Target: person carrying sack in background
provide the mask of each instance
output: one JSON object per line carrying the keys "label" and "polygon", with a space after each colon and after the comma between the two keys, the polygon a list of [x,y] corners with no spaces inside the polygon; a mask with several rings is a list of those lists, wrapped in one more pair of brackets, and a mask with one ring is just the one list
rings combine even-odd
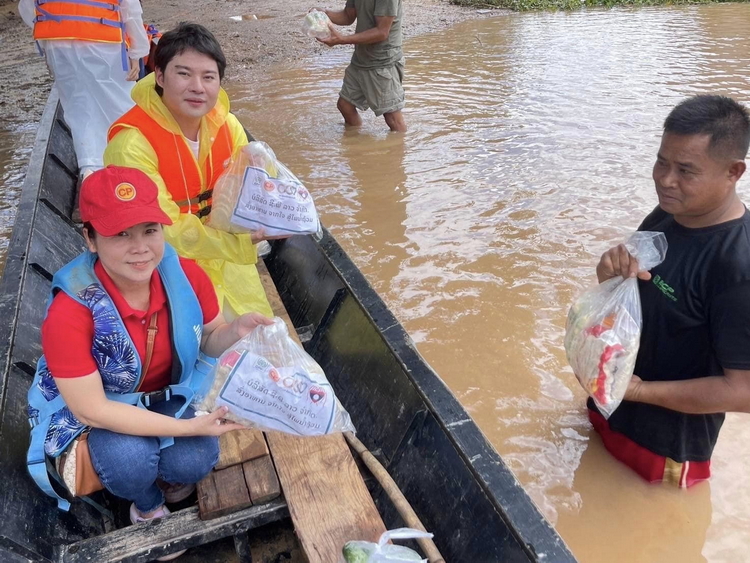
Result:
{"label": "person carrying sack in background", "polygon": [[94,1],[72,0],[20,0],[19,11],[25,23],[33,29],[33,35],[53,77],[65,115],[65,120],[71,130],[81,177],[101,167],[108,127],[121,115],[133,106],[130,94],[140,69],[140,59],[148,55],[150,46],[142,20],[142,9],[139,0],[98,0]]}
{"label": "person carrying sack in background", "polygon": [[217,298],[209,278],[195,262],[179,257],[164,241],[163,226],[172,222],[157,204],[158,189],[144,173],[133,169],[109,167],[89,175],[81,184],[80,207],[88,250],[55,273],[50,301],[41,331],[43,351],[29,395],[29,418],[32,428],[28,459],[29,472],[43,491],[57,500],[59,508],[67,510],[70,504],[53,490],[48,477],[49,460],[66,453],[70,462],[70,446],[83,433],[87,439],[75,444],[75,474],[83,470],[87,457],[102,486],[114,495],[132,501],[130,516],[132,523],[168,515],[164,499],[177,502],[188,496],[219,460],[218,436],[241,426],[222,421],[226,408],[198,417],[189,405],[195,391],[202,389],[213,363],[200,353],[215,357],[259,325],[273,322],[257,313],[246,314],[227,324],[219,310]]}
{"label": "person carrying sack in background", "polygon": [[[371,109],[376,116],[382,116],[391,131],[404,132],[408,129],[402,111],[405,106],[405,96],[403,84],[405,62],[402,47],[403,0],[346,0],[343,10],[314,9],[324,12],[330,20],[328,37],[317,38],[318,41],[332,47],[338,45],[355,45],[350,65],[346,68],[337,106],[347,126],[361,126],[362,119],[358,112]],[[348,26],[356,22],[355,34],[341,35],[333,25]]]}

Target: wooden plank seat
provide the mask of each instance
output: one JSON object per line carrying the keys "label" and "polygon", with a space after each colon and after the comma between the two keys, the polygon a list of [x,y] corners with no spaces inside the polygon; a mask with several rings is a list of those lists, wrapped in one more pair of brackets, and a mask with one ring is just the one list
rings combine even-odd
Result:
{"label": "wooden plank seat", "polygon": [[[222,437],[220,461],[215,470],[197,486],[201,519],[209,519],[264,502],[276,497],[280,481],[299,542],[310,563],[329,563],[339,559],[343,544],[352,539],[376,541],[386,529],[342,434],[318,437],[298,437],[278,432],[261,433],[248,430],[229,433]],[[299,339],[266,268],[262,261],[258,266],[259,274],[274,314],[286,321],[291,336],[299,343]]]}
{"label": "wooden plank seat", "polygon": [[198,484],[197,489],[201,520],[209,520],[251,506],[256,506],[277,498],[280,494],[280,486],[269,452],[265,437],[261,431],[247,429],[229,432],[220,438],[220,457],[216,468]]}
{"label": "wooden plank seat", "polygon": [[[199,546],[229,536],[234,536],[236,541],[250,530],[287,517],[288,510],[283,499],[279,498],[265,504],[251,507],[207,521],[200,520],[197,506],[174,512],[167,517],[127,526],[101,535],[88,538],[63,547],[58,560],[66,563],[101,562],[121,562],[144,563],[179,550]],[[247,554],[240,561],[249,561]]]}

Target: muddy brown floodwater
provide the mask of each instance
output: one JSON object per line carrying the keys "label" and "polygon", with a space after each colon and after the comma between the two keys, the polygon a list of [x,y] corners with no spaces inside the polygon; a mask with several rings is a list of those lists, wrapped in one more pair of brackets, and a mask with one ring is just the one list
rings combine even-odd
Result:
{"label": "muddy brown floodwater", "polygon": [[[214,21],[221,20],[234,64],[227,85],[236,113],[256,137],[267,142],[315,195],[323,220],[412,335],[420,351],[460,399],[581,562],[746,562],[750,535],[750,492],[745,479],[750,461],[748,416],[729,414],[713,459],[714,478],[687,491],[645,484],[606,454],[586,419],[583,394],[565,361],[562,342],[567,310],[576,295],[595,282],[593,269],[599,253],[634,229],[656,203],[650,173],[664,117],[676,102],[691,94],[713,92],[750,102],[750,5],[743,4],[505,15],[456,23],[456,9],[440,2],[411,2],[439,15],[421,14],[438,26],[414,30],[405,45],[408,134],[388,134],[381,119],[368,115],[360,131],[344,130],[334,104],[350,50],[324,49],[300,35],[288,35],[283,46],[273,34],[294,29],[303,10],[297,1],[282,15],[272,2],[253,3],[256,13],[276,17],[232,22],[227,16],[248,13],[247,4],[229,1],[200,3]],[[6,143],[0,135],[0,167],[16,161],[22,144]],[[750,202],[747,178],[739,185],[742,198]],[[147,9],[168,9],[169,3],[143,2]]]}
{"label": "muddy brown floodwater", "polygon": [[[344,130],[334,104],[349,53],[335,49],[317,57],[281,67],[261,81],[230,87],[236,113],[258,138],[266,141],[314,193],[325,222],[412,335],[423,355],[457,395],[581,562],[747,562],[746,546],[750,544],[750,490],[744,477],[750,463],[748,415],[729,415],[715,452],[713,479],[686,492],[647,484],[606,454],[586,418],[583,393],[566,362],[562,345],[567,308],[580,291],[595,283],[594,267],[602,250],[626,236],[657,203],[650,175],[664,117],[678,100],[695,93],[716,92],[750,103],[750,5],[725,5],[510,15],[458,24],[446,31],[415,37],[406,43],[407,135],[387,134],[381,119],[368,115],[361,131]],[[739,186],[743,199],[750,202],[747,178]]]}

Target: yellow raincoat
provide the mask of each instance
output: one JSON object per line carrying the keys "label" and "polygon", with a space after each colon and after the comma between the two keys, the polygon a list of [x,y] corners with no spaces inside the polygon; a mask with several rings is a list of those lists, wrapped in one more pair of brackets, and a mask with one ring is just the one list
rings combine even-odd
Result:
{"label": "yellow raincoat", "polygon": [[[146,173],[158,186],[160,206],[174,222],[165,229],[165,238],[181,256],[196,260],[211,278],[224,313],[229,318],[253,311],[272,317],[272,311],[261,285],[256,267],[257,251],[249,234],[231,234],[208,227],[195,215],[181,212],[168,190],[159,172],[157,156],[150,143],[138,129],[129,126],[116,133],[107,145],[104,155],[104,164],[137,168]],[[203,165],[208,158],[211,145],[219,129],[226,123],[230,129],[234,151],[248,143],[244,129],[235,116],[229,113],[229,101],[226,92],[221,88],[216,106],[201,120],[200,135],[199,171],[203,182]],[[156,76],[152,73],[137,83],[131,94],[136,104],[165,129],[175,134],[188,145],[177,123],[154,89]]]}

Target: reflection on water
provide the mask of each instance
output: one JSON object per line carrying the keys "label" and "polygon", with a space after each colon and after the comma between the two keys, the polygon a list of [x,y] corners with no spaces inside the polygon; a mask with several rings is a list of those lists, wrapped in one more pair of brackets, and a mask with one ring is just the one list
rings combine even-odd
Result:
{"label": "reflection on water", "polygon": [[750,439],[746,416],[730,415],[716,451],[714,481],[686,492],[646,485],[607,455],[585,418],[584,397],[565,361],[562,339],[567,308],[576,295],[594,281],[594,266],[600,252],[634,228],[656,202],[650,177],[663,119],[676,102],[690,94],[716,91],[750,102],[750,7],[744,4],[701,7],[512,15],[460,25],[447,32],[418,38],[406,44],[407,107],[405,113],[411,131],[404,136],[385,133],[385,123],[370,114],[360,132],[344,131],[334,104],[349,51],[335,49],[299,67],[279,70],[264,81],[233,92],[235,110],[257,137],[266,140],[315,193],[325,221],[417,341],[420,350],[452,388],[581,561],[742,561],[750,536],[744,475],[750,459],[735,447]]}

